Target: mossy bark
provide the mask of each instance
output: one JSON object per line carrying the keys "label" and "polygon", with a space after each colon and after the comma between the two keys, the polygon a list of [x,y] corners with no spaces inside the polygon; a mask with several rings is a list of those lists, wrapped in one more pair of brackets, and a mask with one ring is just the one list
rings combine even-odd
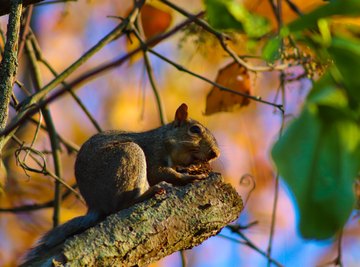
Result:
{"label": "mossy bark", "polygon": [[217,234],[224,226],[237,219],[244,206],[240,197],[232,186],[223,182],[219,174],[211,173],[208,179],[181,187],[175,187],[165,183],[162,184],[163,191],[148,200],[109,216],[104,221],[80,234],[68,239],[62,244],[48,252],[42,259],[36,259],[36,262],[29,263],[25,266],[145,266],[177,251],[191,248],[201,243],[208,238]]}
{"label": "mossy bark", "polygon": [[[10,15],[8,20],[7,35],[6,43],[4,49],[3,57],[0,64],[0,132],[4,130],[6,126],[8,117],[10,99],[11,97],[13,84],[16,77],[17,70],[18,64],[17,59],[18,45],[20,26],[20,22],[22,10],[22,0],[9,0]],[[6,142],[6,136],[0,136],[0,168],[2,163],[1,160],[1,152]],[[0,7],[2,5],[0,0]]]}

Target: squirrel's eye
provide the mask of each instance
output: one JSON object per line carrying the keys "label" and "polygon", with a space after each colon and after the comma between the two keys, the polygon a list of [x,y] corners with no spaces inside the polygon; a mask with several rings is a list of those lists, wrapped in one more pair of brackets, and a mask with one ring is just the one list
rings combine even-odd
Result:
{"label": "squirrel's eye", "polygon": [[201,128],[197,125],[194,125],[190,127],[189,130],[191,133],[196,134],[200,134],[202,132]]}

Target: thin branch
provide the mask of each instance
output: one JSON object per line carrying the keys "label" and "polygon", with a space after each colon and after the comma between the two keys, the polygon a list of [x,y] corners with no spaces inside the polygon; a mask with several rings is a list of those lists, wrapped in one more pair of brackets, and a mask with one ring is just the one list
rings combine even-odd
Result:
{"label": "thin branch", "polygon": [[[39,204],[25,205],[17,207],[5,208],[0,208],[0,212],[9,212],[14,213],[27,212],[34,211],[47,208],[52,208],[54,205],[54,201],[52,200],[47,202]],[[68,189],[62,194],[61,198],[63,200],[67,199],[73,192],[72,190]],[[72,189],[74,189],[78,186],[76,185],[71,185]]]}
{"label": "thin branch", "polygon": [[[44,57],[42,53],[39,45],[33,32],[31,30],[31,37],[32,45],[34,49],[37,59],[45,65],[56,78],[58,74],[55,70],[50,64]],[[82,102],[81,100],[75,93],[71,88],[69,88],[69,92],[70,94],[79,106],[83,111],[95,128],[98,132],[102,131],[101,127]],[[68,86],[67,83],[63,81],[62,84],[66,87]]]}
{"label": "thin branch", "polygon": [[19,50],[18,55],[18,59],[20,59],[22,55],[23,50],[26,38],[29,31],[31,18],[32,17],[33,9],[33,5],[31,5],[27,8],[26,12],[24,25],[23,25],[20,36]]}
{"label": "thin branch", "polygon": [[185,250],[181,250],[180,252],[181,260],[181,266],[183,267],[187,267],[187,263]]}
{"label": "thin branch", "polygon": [[344,266],[342,260],[342,246],[343,230],[344,230],[343,228],[339,231],[338,235],[337,244],[337,254],[336,258],[328,262],[318,265],[316,266],[318,267],[335,266],[342,267]]}
{"label": "thin branch", "polygon": [[344,229],[342,228],[339,233],[338,236],[338,241],[337,252],[338,254],[335,260],[335,264],[340,267],[343,267],[342,258],[342,245],[343,233]]}
{"label": "thin branch", "polygon": [[[58,132],[57,134],[57,138],[58,138],[60,143],[62,143],[65,147],[68,153],[74,152],[78,152],[79,150],[79,146],[61,136]],[[35,119],[31,117],[29,118],[27,118],[30,122],[36,125],[40,125],[40,129],[41,129],[47,132],[48,131],[46,126],[45,126],[40,123]],[[16,106],[10,103],[10,106],[15,109],[16,109]],[[16,81],[17,84],[20,83],[19,87],[22,87],[22,84],[18,81]],[[24,89],[26,90],[25,87]]]}
{"label": "thin branch", "polygon": [[77,2],[77,0],[53,0],[55,1],[40,2],[35,4],[35,6],[41,6],[55,4],[70,2]]}
{"label": "thin branch", "polygon": [[121,35],[128,25],[134,21],[139,12],[141,6],[145,0],[142,0],[132,9],[128,17],[121,22],[117,27],[108,34],[76,61],[54,79],[44,87],[36,93],[30,97],[24,100],[21,104],[21,109],[19,113],[16,118],[16,120],[20,120],[27,112],[27,111],[31,106],[35,105],[39,102],[51,91],[59,84],[64,81],[67,77],[80,67],[102,48],[110,42],[117,38]]}
{"label": "thin branch", "polygon": [[[58,133],[57,132],[57,137],[62,144],[64,145],[68,152],[78,152],[80,148],[79,147],[79,146],[66,139],[63,137]],[[37,124],[39,123],[36,119],[32,118],[29,118],[29,121],[35,124]],[[42,130],[47,131],[48,131],[47,127],[41,124],[40,127]]]}
{"label": "thin branch", "polygon": [[[41,112],[43,113],[44,119],[46,125],[48,130],[48,134],[50,141],[54,166],[55,170],[55,175],[58,177],[62,177],[62,172],[60,152],[60,148],[54,123],[49,109],[42,107]],[[31,69],[32,76],[36,91],[39,91],[41,87],[41,75],[33,48],[29,38],[25,43],[26,50],[28,57],[30,61]],[[54,203],[53,226],[56,227],[59,223],[60,212],[61,204],[61,195],[60,197],[61,183],[57,178],[55,181],[54,196]]]}
{"label": "thin branch", "polygon": [[167,123],[164,114],[164,110],[161,98],[157,88],[154,75],[152,65],[151,67],[151,62],[147,53],[147,46],[146,48],[144,37],[143,39],[144,33],[140,34],[135,27],[134,29],[133,27],[133,32],[139,41],[143,49],[143,56],[146,69],[151,86],[155,97],[159,113],[160,121],[163,126]]}
{"label": "thin branch", "polygon": [[[279,189],[279,172],[277,171],[275,179],[274,196],[272,211],[271,222],[270,227],[270,231],[267,250],[267,254],[269,258],[271,257],[273,240],[274,239],[276,222],[276,216],[278,207]],[[282,10],[282,0],[276,0],[276,6],[273,1],[274,0],[269,0],[272,4],[274,16],[276,17],[278,28],[277,32],[280,34],[280,31],[283,25]],[[285,74],[283,70],[280,73],[280,84],[279,88],[282,94],[282,104],[285,111],[286,103],[285,80]],[[279,139],[281,138],[284,127],[285,121],[285,114],[286,113],[282,112],[281,123],[279,134]],[[284,50],[284,46],[283,41],[280,48],[282,52]],[[268,260],[267,266],[270,267],[272,261]]]}
{"label": "thin branch", "polygon": [[[279,191],[279,183],[280,175],[278,171],[276,172],[275,181],[274,192],[274,196],[271,220],[270,229],[269,239],[268,243],[267,254],[270,258],[271,257],[272,247],[273,240],[275,231],[276,217],[278,203]],[[280,86],[282,94],[282,104],[285,111],[286,104],[285,83],[285,73],[281,71],[280,78]],[[285,112],[281,112],[281,124],[278,138],[280,139],[283,133],[283,132],[285,125]],[[270,266],[272,262],[268,261],[268,266]]]}
{"label": "thin branch", "polygon": [[[0,16],[4,15],[10,12],[11,8],[10,6],[11,4],[11,0],[0,0]],[[41,1],[45,1],[43,0],[24,0],[22,1],[23,7],[33,4]]]}
{"label": "thin branch", "polygon": [[240,179],[240,186],[248,186],[249,184],[252,185],[252,186],[247,195],[244,201],[244,207],[246,207],[248,201],[251,195],[255,189],[256,187],[256,182],[254,178],[251,174],[244,174]]}
{"label": "thin branch", "polygon": [[204,81],[212,85],[217,87],[221,90],[224,91],[245,97],[246,97],[255,101],[263,103],[274,107],[280,109],[278,110],[282,110],[282,105],[276,104],[262,99],[261,97],[257,96],[248,95],[248,94],[225,87],[205,77],[191,71],[162,55],[150,48],[148,48],[148,51],[155,55],[166,62],[178,69],[180,71],[187,73]]}
{"label": "thin branch", "polygon": [[[11,6],[10,10],[11,10],[8,21],[7,36],[4,51],[3,57],[0,66],[0,131],[3,131],[6,127],[8,116],[10,99],[11,99],[13,84],[16,78],[17,69],[18,65],[17,61],[18,43],[19,34],[20,28],[20,24],[22,9],[22,0],[14,0],[10,2]],[[0,155],[2,149],[6,142],[5,137],[0,137]]]}
{"label": "thin branch", "polygon": [[[47,170],[45,157],[43,157],[42,153],[30,147],[23,146],[23,142],[22,142],[14,135],[13,134],[12,139],[21,146],[20,147],[20,148],[15,151],[15,155],[17,159],[17,162],[24,168],[25,172],[26,170],[31,171],[37,173],[41,173],[44,175],[48,175],[54,179],[60,182],[66,188],[85,204],[81,196],[77,191],[73,190],[74,186],[71,186],[67,184],[64,180],[58,177],[53,173],[49,170],[48,169]],[[30,153],[30,156],[35,163],[41,168],[40,170],[30,167],[23,161],[19,160],[20,153],[23,151],[28,151],[28,149],[31,153]],[[44,161],[41,163],[36,157],[31,154],[32,153],[34,153],[40,157]]]}
{"label": "thin branch", "polygon": [[293,10],[297,15],[302,16],[303,16],[303,14],[299,8],[298,8],[296,4],[295,4],[290,0],[285,0],[286,4],[287,3],[291,10]]}
{"label": "thin branch", "polygon": [[[48,104],[54,101],[68,91],[69,88],[76,89],[85,82],[97,75],[113,68],[121,65],[134,55],[143,50],[141,46],[134,49],[126,54],[115,60],[109,63],[102,65],[87,72],[73,81],[74,82],[69,83],[67,87],[64,87],[53,93],[52,95],[45,99],[37,99],[37,97],[32,98],[28,101],[34,103],[20,113],[11,121],[6,129],[0,132],[0,136],[6,135],[11,131],[17,127],[22,123],[29,117],[36,113],[36,110],[40,107],[46,106]],[[163,34],[158,35],[151,39],[146,41],[147,46],[161,41],[171,36],[177,32],[183,29],[183,27],[191,23],[194,18],[190,18],[176,26],[171,30]]]}
{"label": "thin branch", "polygon": [[238,240],[234,238],[229,237],[224,235],[217,235],[220,237],[228,239],[233,241],[247,246],[260,254],[269,260],[274,264],[279,267],[283,267],[283,265],[274,259],[267,256],[266,252],[265,252],[258,247],[248,238],[239,230],[233,227],[233,225],[229,225],[225,227],[229,229],[234,233],[235,233],[240,236],[239,237],[243,239],[245,241]]}
{"label": "thin branch", "polygon": [[[245,67],[247,70],[255,72],[266,72],[276,70],[283,70],[289,67],[288,64],[277,65],[269,66],[254,66],[245,61],[240,57],[227,45],[226,41],[227,37],[222,33],[217,31],[211,27],[208,23],[201,19],[195,17],[194,22],[208,32],[212,34],[216,37],[223,48],[237,63]],[[166,0],[162,0],[160,1],[187,17],[190,18],[194,16],[178,6]]]}

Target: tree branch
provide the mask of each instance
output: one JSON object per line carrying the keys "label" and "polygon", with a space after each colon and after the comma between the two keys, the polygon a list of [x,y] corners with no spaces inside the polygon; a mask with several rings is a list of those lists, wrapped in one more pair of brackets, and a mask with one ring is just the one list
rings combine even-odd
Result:
{"label": "tree branch", "polygon": [[211,173],[208,179],[181,187],[174,187],[166,183],[161,184],[165,193],[156,195],[151,199],[109,216],[104,221],[80,234],[68,239],[63,243],[31,262],[26,262],[22,266],[50,266],[54,263],[59,266],[143,266],[156,261],[179,250],[191,248],[198,245],[208,238],[215,235],[225,226],[236,219],[244,207],[240,197],[232,186],[223,182],[219,174]]}
{"label": "tree branch", "polygon": [[[65,86],[55,92],[47,98],[43,99],[44,95],[37,95],[42,92],[48,87],[49,93],[53,88],[52,86],[50,91],[48,86],[46,86],[38,93],[36,93],[27,99],[25,106],[21,112],[17,114],[3,131],[0,131],[0,137],[9,133],[14,129],[25,121],[29,117],[36,113],[38,109],[54,101],[65,93],[69,91],[70,88],[75,90],[77,88],[85,82],[106,71],[121,65],[134,55],[142,50],[142,46],[139,46],[126,54],[108,63],[99,66],[87,72]],[[171,36],[182,29],[185,26],[191,23],[196,16],[194,16],[177,25],[171,30],[165,33],[157,35],[149,40],[147,40],[145,44],[148,46],[155,43],[159,42]],[[61,74],[54,80],[58,80]],[[60,80],[59,83],[60,83],[64,80]],[[48,83],[51,84],[52,82]]]}
{"label": "tree branch", "polygon": [[[0,0],[0,16],[4,15],[10,12],[10,4],[11,0]],[[30,4],[34,4],[45,0],[24,0],[23,3],[24,6],[26,6]]]}
{"label": "tree branch", "polygon": [[[8,22],[7,33],[7,38],[4,50],[3,58],[0,65],[0,131],[5,129],[8,117],[10,97],[11,98],[13,84],[16,76],[18,63],[17,60],[18,45],[18,41],[20,26],[20,21],[22,10],[22,0],[12,0],[11,3],[11,12],[9,16]],[[0,153],[6,142],[5,139],[7,137],[0,137]]]}

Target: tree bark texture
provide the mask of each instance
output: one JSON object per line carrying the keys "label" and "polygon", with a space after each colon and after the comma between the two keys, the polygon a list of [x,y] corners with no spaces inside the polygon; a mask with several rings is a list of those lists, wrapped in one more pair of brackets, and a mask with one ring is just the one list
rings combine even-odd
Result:
{"label": "tree bark texture", "polygon": [[[10,4],[11,0],[0,0],[0,16],[7,14],[10,12]],[[30,4],[33,4],[44,1],[45,0],[23,0],[23,5],[24,7]]]}
{"label": "tree bark texture", "polygon": [[[9,104],[12,92],[13,84],[16,77],[17,70],[18,64],[17,58],[18,46],[18,42],[20,27],[20,22],[22,10],[22,0],[11,0],[11,12],[8,19],[7,33],[7,37],[5,45],[4,50],[3,56],[0,64],[0,132],[4,130],[6,126],[8,117],[9,109]],[[0,140],[0,159],[1,159],[1,152],[6,142],[5,137],[1,135]],[[2,161],[0,160],[0,166],[2,169]],[[10,8],[10,0],[9,2],[9,10]]]}
{"label": "tree bark texture", "polygon": [[208,179],[181,187],[175,187],[163,182],[161,191],[152,198],[107,217],[104,221],[80,234],[67,239],[64,243],[51,250],[41,259],[36,259],[32,266],[145,266],[177,251],[191,248],[201,243],[208,238],[217,234],[224,226],[237,219],[244,206],[240,197],[232,186],[223,182],[219,174],[211,173]]}

